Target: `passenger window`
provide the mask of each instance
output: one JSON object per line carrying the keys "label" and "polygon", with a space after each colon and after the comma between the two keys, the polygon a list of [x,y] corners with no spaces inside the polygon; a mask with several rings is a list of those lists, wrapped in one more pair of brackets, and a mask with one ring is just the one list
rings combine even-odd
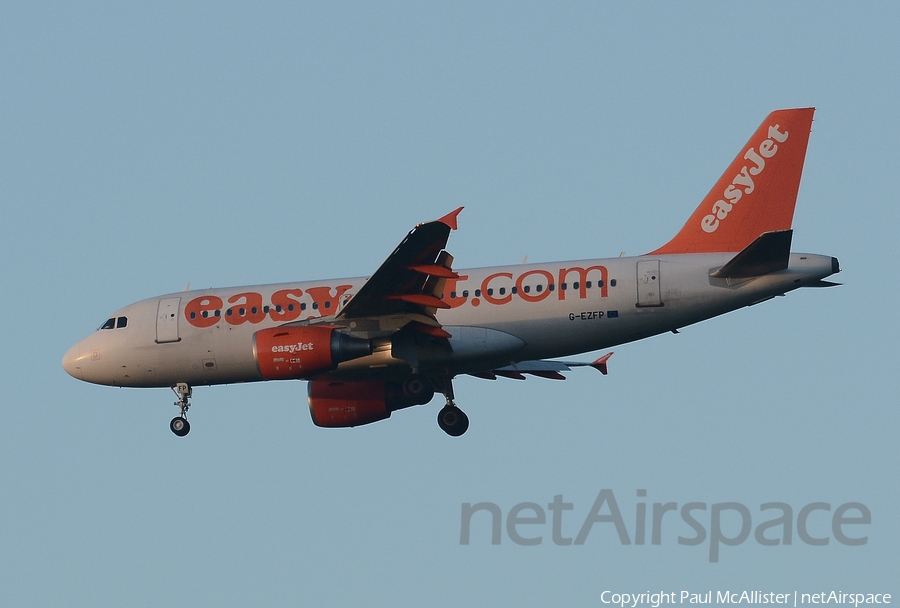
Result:
{"label": "passenger window", "polygon": [[611,279],[610,282],[610,286],[615,287],[616,285],[616,279]]}

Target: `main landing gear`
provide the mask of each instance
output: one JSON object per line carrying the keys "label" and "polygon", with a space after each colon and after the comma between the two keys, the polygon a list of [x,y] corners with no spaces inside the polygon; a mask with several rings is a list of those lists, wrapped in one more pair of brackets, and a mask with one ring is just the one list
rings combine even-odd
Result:
{"label": "main landing gear", "polygon": [[410,374],[403,382],[401,386],[404,397],[410,401],[413,405],[423,405],[429,403],[434,396],[435,392],[431,382],[422,376],[417,374]]}
{"label": "main landing gear", "polygon": [[442,408],[438,414],[438,424],[442,430],[452,437],[459,437],[467,431],[469,424],[468,416],[460,409],[455,405],[449,403]]}
{"label": "main landing gear", "polygon": [[438,424],[441,429],[449,435],[453,437],[458,437],[464,434],[467,430],[469,426],[469,421],[467,415],[455,405],[451,379],[447,377],[442,384],[441,390],[446,399],[446,404],[440,411],[437,418]]}
{"label": "main landing gear", "polygon": [[170,423],[170,429],[176,436],[183,437],[189,433],[190,429],[190,424],[187,419],[187,412],[190,406],[189,400],[192,394],[192,389],[187,383],[177,383],[172,389],[180,399],[174,403],[180,408],[180,415],[172,419]]}

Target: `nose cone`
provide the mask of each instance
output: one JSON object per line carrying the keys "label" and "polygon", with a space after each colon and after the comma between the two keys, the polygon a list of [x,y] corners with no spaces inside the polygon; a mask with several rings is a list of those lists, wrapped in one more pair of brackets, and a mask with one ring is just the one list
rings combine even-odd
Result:
{"label": "nose cone", "polygon": [[85,353],[83,346],[79,343],[72,347],[64,356],[62,360],[62,366],[67,373],[78,380],[84,380],[83,371],[83,366],[84,360],[90,355]]}

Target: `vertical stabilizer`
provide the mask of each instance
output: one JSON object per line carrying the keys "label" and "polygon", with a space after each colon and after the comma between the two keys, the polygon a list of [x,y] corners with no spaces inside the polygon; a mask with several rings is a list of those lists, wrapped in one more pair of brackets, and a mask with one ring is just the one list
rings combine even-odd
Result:
{"label": "vertical stabilizer", "polygon": [[764,232],[790,230],[813,118],[814,108],[776,110],[766,118],[681,230],[672,240],[647,255],[725,252],[740,252]]}

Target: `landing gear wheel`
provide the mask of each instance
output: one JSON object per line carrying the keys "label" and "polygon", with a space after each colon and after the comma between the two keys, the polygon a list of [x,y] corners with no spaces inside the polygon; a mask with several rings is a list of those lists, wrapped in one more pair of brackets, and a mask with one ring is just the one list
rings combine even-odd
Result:
{"label": "landing gear wheel", "polygon": [[453,405],[448,405],[441,409],[438,415],[438,426],[449,435],[453,437],[458,437],[464,434],[468,430],[469,422],[467,415],[457,407]]}
{"label": "landing gear wheel", "polygon": [[412,374],[405,379],[402,384],[402,390],[405,396],[413,405],[424,405],[431,401],[434,396],[435,391],[430,381],[422,376],[417,374]]}
{"label": "landing gear wheel", "polygon": [[187,419],[179,416],[172,419],[170,423],[170,428],[173,433],[177,436],[182,437],[186,436],[190,430],[190,424]]}

